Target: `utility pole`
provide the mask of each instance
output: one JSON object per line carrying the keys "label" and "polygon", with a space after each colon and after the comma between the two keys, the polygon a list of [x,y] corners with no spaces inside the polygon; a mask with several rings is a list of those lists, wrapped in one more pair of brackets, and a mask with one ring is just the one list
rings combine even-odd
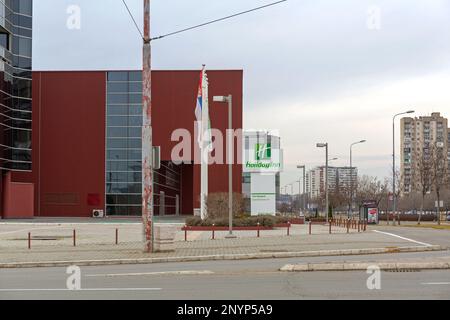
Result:
{"label": "utility pole", "polygon": [[328,155],[328,143],[326,143],[326,160],[325,179],[325,184],[326,202],[326,221],[328,224],[329,210],[329,203],[328,184],[328,160],[329,162]]}
{"label": "utility pole", "polygon": [[297,165],[297,168],[303,170],[303,187],[302,192],[301,194],[299,190],[299,193],[302,198],[302,202],[303,212],[306,212],[306,166],[304,165]]}
{"label": "utility pole", "polygon": [[393,116],[392,121],[392,151],[393,149],[392,156],[392,179],[393,199],[393,214],[395,218],[395,216],[397,209],[396,203],[397,199],[396,192],[396,180],[395,153],[395,118],[400,115],[413,113],[416,111],[412,110],[409,110],[409,111],[398,113]]}
{"label": "utility pole", "polygon": [[[352,148],[354,145],[366,142],[366,140],[362,140],[355,142],[350,145],[350,201],[349,206],[348,217],[349,219],[352,215],[353,217],[353,188],[354,174],[352,162]],[[357,179],[355,179],[356,181],[357,183]]]}
{"label": "utility pole", "polygon": [[144,0],[144,28],[143,51],[143,70],[142,74],[143,88],[143,103],[142,150],[142,214],[143,226],[144,252],[148,253],[153,252],[153,203],[153,173],[152,132],[151,113],[152,109],[151,88],[151,60],[150,27],[150,0]]}

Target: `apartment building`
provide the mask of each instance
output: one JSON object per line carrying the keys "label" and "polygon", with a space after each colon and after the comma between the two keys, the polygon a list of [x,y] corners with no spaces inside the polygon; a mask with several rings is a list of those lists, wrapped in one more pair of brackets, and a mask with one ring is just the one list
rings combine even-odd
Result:
{"label": "apartment building", "polygon": [[[341,192],[350,188],[353,179],[353,186],[356,187],[357,183],[357,167],[332,167],[328,166],[328,188],[329,192]],[[325,166],[319,166],[308,171],[306,175],[306,191],[309,197],[313,198],[321,196],[325,191],[325,173],[326,169]]]}
{"label": "apartment building", "polygon": [[401,157],[400,166],[401,193],[406,194],[417,191],[421,191],[422,187],[420,183],[419,170],[421,159],[430,159],[433,150],[441,150],[447,159],[448,167],[450,170],[450,131],[448,127],[448,120],[442,116],[439,112],[433,112],[430,116],[410,117],[405,117],[401,119],[400,124],[400,153]]}

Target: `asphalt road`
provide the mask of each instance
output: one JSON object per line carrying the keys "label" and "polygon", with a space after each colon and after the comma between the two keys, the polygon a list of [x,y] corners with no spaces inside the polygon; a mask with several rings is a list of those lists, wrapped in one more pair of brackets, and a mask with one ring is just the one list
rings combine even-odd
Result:
{"label": "asphalt road", "polygon": [[428,243],[435,245],[440,245],[445,247],[450,248],[450,230],[441,230],[429,228],[408,227],[404,226],[394,226],[379,225],[375,226],[369,226],[368,230],[377,230],[385,232],[393,233],[397,235]]}
{"label": "asphalt road", "polygon": [[[65,268],[48,268],[0,269],[0,299],[186,299],[369,299],[450,299],[450,270],[432,270],[409,272],[381,272],[381,289],[369,290],[366,284],[369,274],[363,271],[354,271],[291,273],[277,271],[285,264],[350,261],[372,262],[387,261],[407,261],[428,260],[450,256],[450,251],[434,251],[428,252],[351,256],[315,257],[255,260],[223,261],[206,261],[182,263],[163,263],[140,265],[96,266],[81,268],[81,290],[67,290],[66,283],[68,276]],[[388,232],[417,241],[450,247],[450,231],[441,230],[378,226],[373,228],[384,232]]]}
{"label": "asphalt road", "polygon": [[[341,261],[372,261],[401,259],[419,259],[448,256],[450,252],[439,252],[390,254],[362,256],[300,258],[233,261],[210,261],[200,262],[86,267],[81,268],[81,291],[70,291],[66,289],[67,274],[64,268],[0,269],[0,299],[245,299],[407,299],[450,299],[450,271],[388,272],[381,272],[381,290],[367,290],[366,281],[370,275],[365,272],[328,272],[284,273],[277,270],[286,263]],[[186,274],[175,274],[176,270]]]}

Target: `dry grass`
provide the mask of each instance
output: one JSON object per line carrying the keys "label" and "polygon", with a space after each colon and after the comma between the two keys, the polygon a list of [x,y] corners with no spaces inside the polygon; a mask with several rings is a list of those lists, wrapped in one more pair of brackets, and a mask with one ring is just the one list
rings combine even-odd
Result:
{"label": "dry grass", "polygon": [[420,225],[416,224],[401,224],[400,227],[409,227],[424,228],[428,228],[442,230],[450,230],[450,224],[445,224],[437,225],[436,223],[432,224],[426,223],[421,223]]}

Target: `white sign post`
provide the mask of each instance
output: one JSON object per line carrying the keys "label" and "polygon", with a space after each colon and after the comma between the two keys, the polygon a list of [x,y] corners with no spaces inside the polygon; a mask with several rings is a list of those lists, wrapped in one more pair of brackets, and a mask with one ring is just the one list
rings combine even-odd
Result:
{"label": "white sign post", "polygon": [[244,151],[243,158],[243,171],[250,174],[250,185],[251,215],[269,214],[275,215],[276,211],[276,174],[282,170],[282,151],[278,148],[272,148],[272,144],[268,142],[267,136],[251,136],[248,140],[248,147]]}

